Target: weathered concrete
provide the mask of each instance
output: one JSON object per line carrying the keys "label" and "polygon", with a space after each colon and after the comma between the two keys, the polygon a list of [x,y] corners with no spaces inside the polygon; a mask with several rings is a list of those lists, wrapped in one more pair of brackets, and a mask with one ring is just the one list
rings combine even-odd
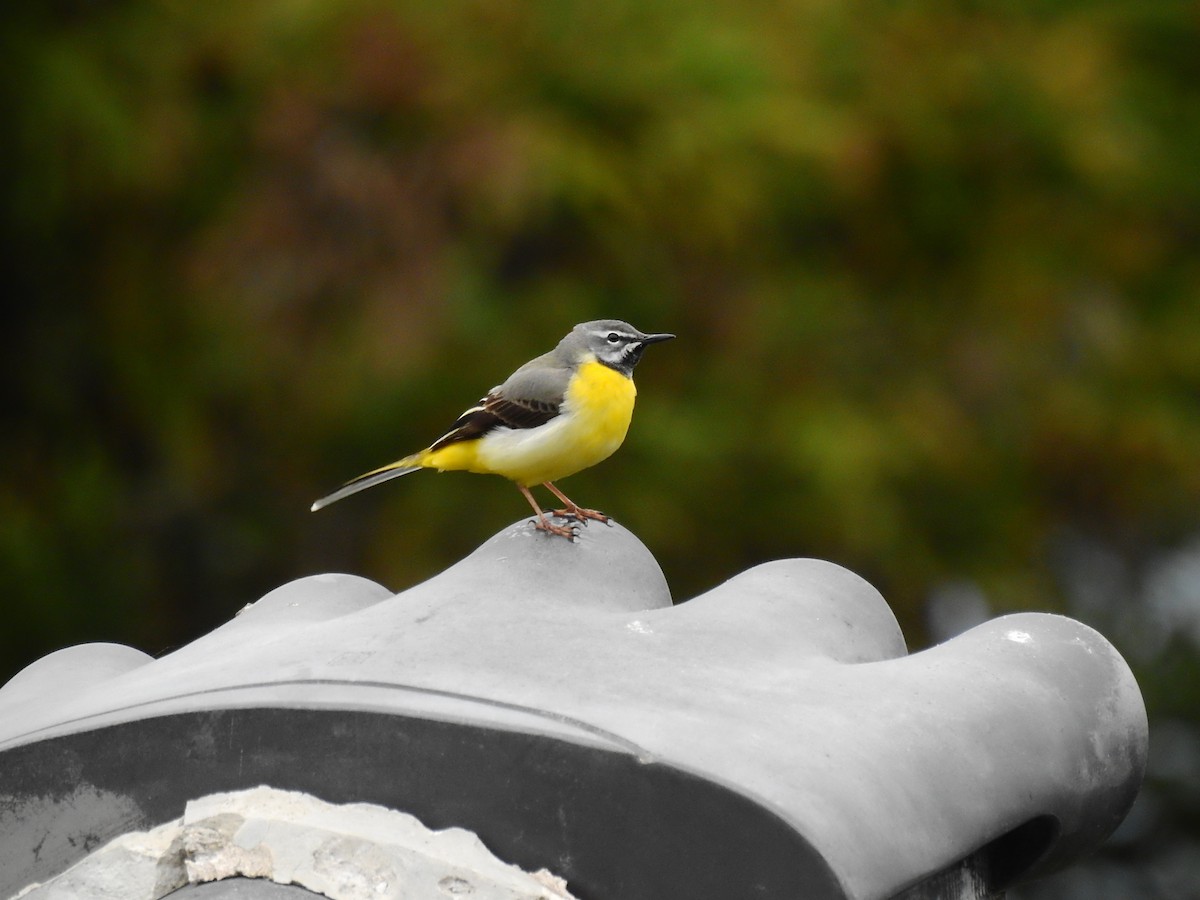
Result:
{"label": "weathered concrete", "polygon": [[546,872],[528,873],[497,860],[474,835],[459,828],[433,832],[409,815],[369,804],[331,805],[308,795],[262,787],[241,792],[212,795],[188,803],[183,817],[149,831],[123,834],[48,882],[29,887],[17,895],[23,900],[160,900],[182,886],[243,877],[299,886],[333,900],[398,900],[469,895],[474,900],[573,900],[562,882]]}

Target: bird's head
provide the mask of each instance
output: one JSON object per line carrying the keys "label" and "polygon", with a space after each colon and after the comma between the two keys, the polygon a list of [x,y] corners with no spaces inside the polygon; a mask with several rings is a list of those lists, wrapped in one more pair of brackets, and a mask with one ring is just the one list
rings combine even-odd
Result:
{"label": "bird's head", "polygon": [[598,361],[630,377],[646,347],[650,344],[673,339],[675,335],[667,333],[647,334],[620,320],[597,320],[577,325],[560,345],[574,354],[577,361],[592,355]]}

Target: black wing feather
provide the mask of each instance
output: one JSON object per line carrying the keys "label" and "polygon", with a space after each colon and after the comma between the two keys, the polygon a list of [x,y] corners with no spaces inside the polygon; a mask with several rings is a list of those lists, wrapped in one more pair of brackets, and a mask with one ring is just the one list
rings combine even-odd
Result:
{"label": "black wing feather", "polygon": [[464,412],[455,422],[450,431],[433,443],[429,449],[436,450],[457,442],[478,438],[498,427],[505,426],[516,429],[526,429],[540,426],[559,415],[560,403],[528,399],[510,399],[496,393],[491,393],[480,401],[478,405]]}

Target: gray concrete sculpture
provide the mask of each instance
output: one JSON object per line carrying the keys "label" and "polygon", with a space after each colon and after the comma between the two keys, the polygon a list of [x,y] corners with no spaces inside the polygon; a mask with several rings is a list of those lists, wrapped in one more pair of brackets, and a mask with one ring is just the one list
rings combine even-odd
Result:
{"label": "gray concrete sculpture", "polygon": [[545,536],[523,521],[501,532],[449,570],[398,595],[353,575],[317,575],[279,587],[217,630],[159,659],[113,644],[70,647],[32,664],[0,690],[0,897],[53,877],[114,837],[178,819],[190,799],[265,785],[340,803],[372,803],[411,814],[429,827],[470,829],[497,857],[528,870],[548,868],[584,900],[742,897],[877,898],[911,895],[967,860],[979,891],[993,891],[1069,863],[1100,843],[1125,816],[1142,780],[1147,746],[1147,716],[1134,678],[1114,647],[1088,626],[1051,614],[1000,617],[936,647],[909,656],[892,612],[871,585],[837,565],[801,558],[751,568],[702,596],[674,606],[660,568],[645,547],[620,525],[584,527],[575,543]]}

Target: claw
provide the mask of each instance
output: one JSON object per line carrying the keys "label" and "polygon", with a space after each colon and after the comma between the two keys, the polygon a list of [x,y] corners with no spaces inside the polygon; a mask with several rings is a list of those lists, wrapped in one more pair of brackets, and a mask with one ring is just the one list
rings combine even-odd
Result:
{"label": "claw", "polygon": [[573,542],[578,536],[572,526],[565,526],[553,524],[544,519],[539,519],[534,521],[535,528],[551,534],[562,536]]}
{"label": "claw", "polygon": [[560,518],[573,518],[585,525],[589,519],[599,521],[611,525],[611,518],[600,511],[574,506],[567,508],[552,510],[551,514]]}
{"label": "claw", "polygon": [[596,510],[581,507],[576,504],[561,491],[552,482],[545,482],[542,484],[564,503],[566,507],[552,511],[554,515],[561,518],[572,518],[585,525],[590,518],[611,525],[610,517]]}

